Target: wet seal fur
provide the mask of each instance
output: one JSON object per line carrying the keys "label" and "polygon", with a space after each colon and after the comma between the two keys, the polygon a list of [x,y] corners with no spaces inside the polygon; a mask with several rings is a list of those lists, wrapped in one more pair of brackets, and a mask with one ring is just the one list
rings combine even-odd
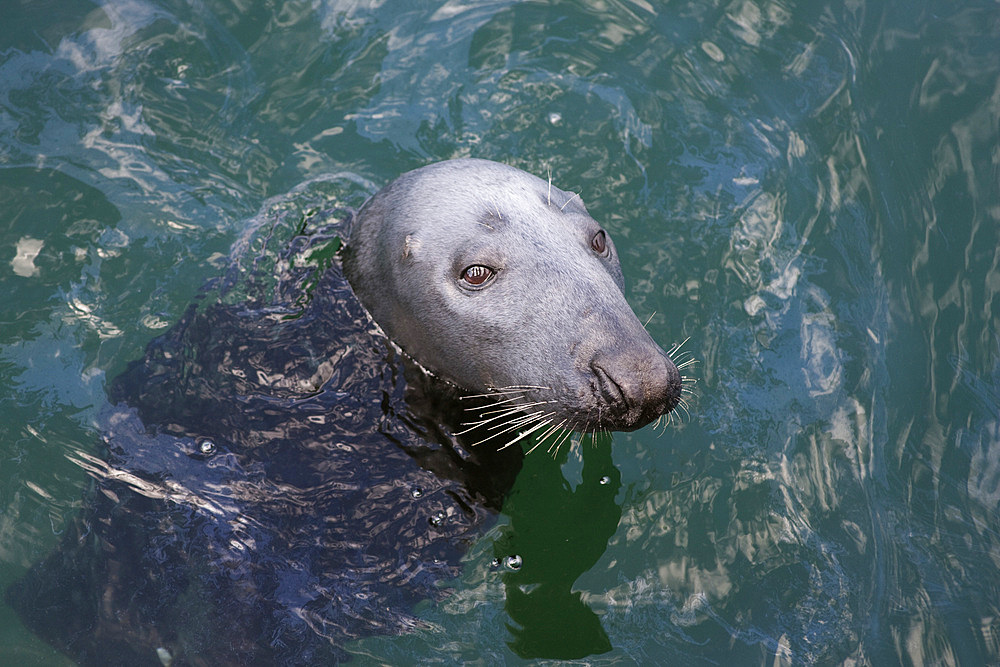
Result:
{"label": "wet seal fur", "polygon": [[676,408],[681,398],[681,377],[671,358],[652,340],[625,300],[619,256],[608,233],[590,216],[580,198],[516,168],[486,160],[458,159],[430,165],[404,174],[368,201],[355,221],[344,258],[344,272],[360,300],[389,337],[428,370],[471,392],[496,395],[527,415],[517,422],[519,432],[634,430]]}
{"label": "wet seal fur", "polygon": [[[614,246],[575,197],[508,166],[462,159],[408,173],[379,192],[354,217],[343,273],[335,255],[350,215],[323,207],[329,196],[315,183],[263,212],[253,225],[257,238],[277,238],[279,230],[299,230],[276,250],[235,250],[232,274],[251,278],[215,285],[108,387],[109,402],[96,421],[107,449],[100,456],[79,450],[72,457],[95,479],[81,512],[67,524],[60,547],[7,589],[6,598],[29,628],[82,664],[315,664],[345,659],[344,642],[373,633],[399,633],[422,625],[410,612],[416,602],[446,595],[440,584],[461,574],[463,553],[491,526],[522,464],[521,447],[505,447],[526,430],[542,436],[559,425],[582,430],[636,428],[677,403],[679,383],[674,366],[646,334],[621,296],[621,274]],[[393,345],[371,325],[370,314],[394,341]],[[614,485],[597,485],[613,498]]]}

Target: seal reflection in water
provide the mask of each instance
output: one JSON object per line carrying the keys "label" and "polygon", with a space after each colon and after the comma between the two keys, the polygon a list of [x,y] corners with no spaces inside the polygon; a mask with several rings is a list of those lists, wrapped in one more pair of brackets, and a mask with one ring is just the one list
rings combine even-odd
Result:
{"label": "seal reflection in water", "polygon": [[298,220],[285,204],[263,213],[254,229],[265,238],[291,227],[302,231],[277,251],[236,251],[232,273],[245,282],[214,286],[109,386],[109,404],[99,418],[107,455],[75,454],[95,481],[82,513],[68,525],[60,548],[8,589],[7,598],[30,628],[83,664],[299,664],[338,660],[344,641],[367,634],[404,632],[421,624],[409,614],[415,602],[444,594],[439,582],[458,576],[462,554],[491,523],[522,464],[522,448],[506,446],[527,435],[560,438],[558,429],[598,431],[637,429],[676,407],[683,383],[673,362],[649,337],[623,298],[621,272],[613,242],[575,197],[517,169],[481,160],[455,160],[406,173],[370,199],[354,217],[341,267],[334,252],[345,234],[342,212],[322,209],[322,195],[301,194]]}

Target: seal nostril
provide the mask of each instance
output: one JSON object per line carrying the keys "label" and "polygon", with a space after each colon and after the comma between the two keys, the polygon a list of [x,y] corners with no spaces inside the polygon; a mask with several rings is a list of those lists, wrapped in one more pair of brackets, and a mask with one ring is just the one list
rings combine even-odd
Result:
{"label": "seal nostril", "polygon": [[620,406],[627,409],[629,401],[625,388],[610,374],[596,362],[592,362],[591,367],[594,374],[597,379],[598,389],[602,397],[607,404],[611,406]]}
{"label": "seal nostril", "polygon": [[606,420],[618,429],[631,430],[647,424],[663,414],[669,413],[679,404],[681,383],[679,373],[674,364],[659,348],[642,350],[631,348],[615,354],[605,350],[591,362],[590,367],[595,379],[595,395],[604,407]]}

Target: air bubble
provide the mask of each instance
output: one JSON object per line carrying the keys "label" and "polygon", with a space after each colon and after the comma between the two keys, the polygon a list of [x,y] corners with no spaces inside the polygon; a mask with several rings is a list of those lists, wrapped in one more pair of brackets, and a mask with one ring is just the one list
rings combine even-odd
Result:
{"label": "air bubble", "polygon": [[170,667],[173,663],[173,657],[171,653],[167,648],[163,647],[158,647],[156,650],[156,654],[161,664],[165,667]]}
{"label": "air bubble", "polygon": [[504,566],[508,569],[512,571],[517,571],[522,568],[523,562],[521,556],[514,554],[516,555],[507,556],[504,560]]}
{"label": "air bubble", "polygon": [[201,441],[198,445],[199,452],[203,455],[207,456],[211,456],[215,453],[217,448],[214,442],[210,440],[206,439]]}

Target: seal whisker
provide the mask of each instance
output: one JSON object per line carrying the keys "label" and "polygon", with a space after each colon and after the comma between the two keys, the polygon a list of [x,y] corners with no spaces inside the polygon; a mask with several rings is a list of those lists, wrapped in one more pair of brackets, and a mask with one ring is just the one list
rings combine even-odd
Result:
{"label": "seal whisker", "polygon": [[560,434],[546,449],[546,453],[550,455],[553,459],[557,458],[560,446],[560,442],[565,438],[565,434]]}
{"label": "seal whisker", "polygon": [[[675,409],[670,414],[666,415],[667,419],[663,427],[663,431],[665,434],[667,428],[675,424],[679,424],[683,422],[691,419],[689,407],[686,401],[682,399],[680,399]],[[681,413],[683,410],[683,416]]]}
{"label": "seal whisker", "polygon": [[[593,405],[588,412],[584,420],[582,431],[587,431],[590,427],[591,419],[594,409]],[[602,409],[603,407],[601,403],[596,406],[597,414],[597,418],[600,422]]]}
{"label": "seal whisker", "polygon": [[499,448],[500,451],[518,442],[528,436],[532,433],[550,424],[550,420],[546,419],[527,430],[521,433],[514,439]]}
{"label": "seal whisker", "polygon": [[502,420],[522,412],[522,410],[518,407],[510,407],[505,411],[488,418],[483,418],[480,414],[480,420],[469,422],[464,422],[460,425],[463,427],[469,427],[464,430],[457,433],[454,435],[462,435],[474,429],[499,420]]}
{"label": "seal whisker", "polygon": [[568,434],[572,433],[571,429],[567,428],[568,419],[564,419],[552,429],[549,434],[556,433],[562,430],[562,433],[559,433],[556,437],[557,441],[560,438],[564,437]]}
{"label": "seal whisker", "polygon": [[520,404],[507,405],[486,409],[479,413],[480,417],[483,417],[487,415],[496,414],[502,412],[509,414],[522,410],[552,403],[555,401],[547,400],[545,401],[539,401]]}
{"label": "seal whisker", "polygon": [[487,427],[487,429],[492,430],[512,425],[517,426],[533,421],[535,415],[544,414],[548,415],[552,413],[545,413],[540,410],[527,413],[511,421],[503,421],[521,412],[520,407],[494,416],[488,419],[484,419],[474,422],[463,422],[460,426],[467,427],[453,435],[463,435],[493,422],[501,422]]}
{"label": "seal whisker", "polygon": [[465,400],[479,398],[494,398],[511,394],[523,394],[524,392],[520,390],[516,391],[512,390],[510,391],[491,391],[486,393],[470,394],[466,394],[459,396],[459,400]]}
{"label": "seal whisker", "polygon": [[[564,445],[568,445],[571,452],[572,451],[574,442],[574,432],[571,431],[566,433],[562,439],[557,442],[554,455],[558,456],[559,452]],[[585,427],[585,432],[581,432],[578,441],[582,446],[583,439],[590,428],[589,423]]]}
{"label": "seal whisker", "polygon": [[509,422],[499,424],[495,424],[489,427],[488,430],[493,430],[507,426],[515,428],[531,424],[539,419],[538,415],[551,416],[551,413],[543,413],[540,411],[529,414],[526,414]]}
{"label": "seal whisker", "polygon": [[493,206],[495,210],[497,218],[500,220],[503,220],[499,205],[495,198],[491,197],[490,202]]}
{"label": "seal whisker", "polygon": [[668,428],[673,423],[673,411],[670,414],[660,415],[654,424],[654,431],[658,429],[660,431],[658,436],[663,436]]}
{"label": "seal whisker", "polygon": [[697,364],[698,362],[690,351],[680,349],[690,340],[690,336],[679,343],[674,343],[667,352],[667,356],[674,362],[678,369],[694,364]]}
{"label": "seal whisker", "polygon": [[671,358],[675,361],[676,364],[686,363],[688,364],[697,362],[693,355],[691,351],[683,350],[685,351],[675,352]]}
{"label": "seal whisker", "polygon": [[[643,325],[644,329],[648,327],[648,325],[657,312],[653,311],[650,315],[649,317]],[[668,355],[669,357],[669,352]]]}
{"label": "seal whisker", "polygon": [[598,447],[599,440],[610,437],[610,432],[605,428],[599,427],[588,433],[590,437],[590,446],[594,448]]}
{"label": "seal whisker", "polygon": [[464,394],[458,397],[461,400],[466,400],[480,398],[495,398],[499,396],[504,396],[510,394],[518,393],[519,394],[524,392],[518,391],[519,392],[511,391],[505,392],[495,391],[491,391],[486,393],[468,394]]}
{"label": "seal whisker", "polygon": [[695,389],[697,384],[697,380],[688,376],[681,376],[681,394],[692,396],[696,395]]}
{"label": "seal whisker", "polygon": [[[521,395],[514,395],[514,396],[500,400],[495,401],[488,407],[492,407],[510,404],[519,400],[524,397]],[[485,406],[476,406],[474,405],[463,408],[464,411],[469,412],[474,412],[478,410],[483,410]]]}
{"label": "seal whisker", "polygon": [[575,198],[579,197],[579,193],[573,193],[571,197],[564,202],[564,204],[560,207],[560,211],[561,211]]}
{"label": "seal whisker", "polygon": [[551,391],[551,387],[532,385],[513,385],[504,387],[490,388],[486,393],[460,395],[459,399],[463,400],[475,398],[492,398],[497,396],[518,393],[523,394],[530,390]]}
{"label": "seal whisker", "polygon": [[[502,422],[502,423],[491,428],[507,425],[511,422],[502,421],[507,418],[523,412],[520,406],[507,408],[507,410],[488,418],[472,422],[464,422],[460,425],[467,428],[454,434],[457,435],[463,435],[477,428],[484,426],[493,422],[501,421]],[[539,414],[537,412],[528,414]]]}
{"label": "seal whisker", "polygon": [[543,433],[531,447],[525,452],[525,456],[530,455],[544,440],[551,432],[551,428],[544,433]]}
{"label": "seal whisker", "polygon": [[556,457],[563,444],[571,438],[573,431],[567,430],[563,435],[556,439],[556,441],[546,450],[554,456],[552,457]]}
{"label": "seal whisker", "polygon": [[463,409],[467,412],[474,412],[479,411],[480,416],[506,410],[515,409],[518,407],[529,407],[555,402],[551,400],[523,403],[516,403],[525,397],[519,394],[500,400],[492,401],[489,405],[469,406]]}
{"label": "seal whisker", "polygon": [[[518,417],[517,415],[523,410],[516,410],[492,417],[478,423],[478,426],[484,426],[491,422],[499,421],[501,422],[488,427],[491,430],[497,429],[503,426],[514,424],[522,424],[526,421],[531,421],[530,416],[539,414],[540,410],[533,412],[527,412]],[[507,421],[501,421],[508,417],[514,417],[514,419]]]}
{"label": "seal whisker", "polygon": [[667,352],[667,355],[673,359],[673,355],[677,353],[690,339],[690,336],[679,343],[674,343],[671,347]]}
{"label": "seal whisker", "polygon": [[512,422],[507,422],[495,425],[489,428],[496,428],[507,427],[502,430],[490,435],[476,443],[473,446],[480,444],[485,441],[503,434],[530,424],[536,421],[540,421],[552,416],[549,412],[538,411],[526,415]]}
{"label": "seal whisker", "polygon": [[551,390],[551,387],[546,386],[534,385],[510,385],[506,386],[493,388],[493,390],[510,390],[514,389],[523,390],[529,390],[533,389],[538,390]]}
{"label": "seal whisker", "polygon": [[540,436],[539,435],[537,442],[526,452],[526,456],[530,454],[543,443],[546,439],[565,425],[567,420],[565,419],[557,424],[553,425]]}

